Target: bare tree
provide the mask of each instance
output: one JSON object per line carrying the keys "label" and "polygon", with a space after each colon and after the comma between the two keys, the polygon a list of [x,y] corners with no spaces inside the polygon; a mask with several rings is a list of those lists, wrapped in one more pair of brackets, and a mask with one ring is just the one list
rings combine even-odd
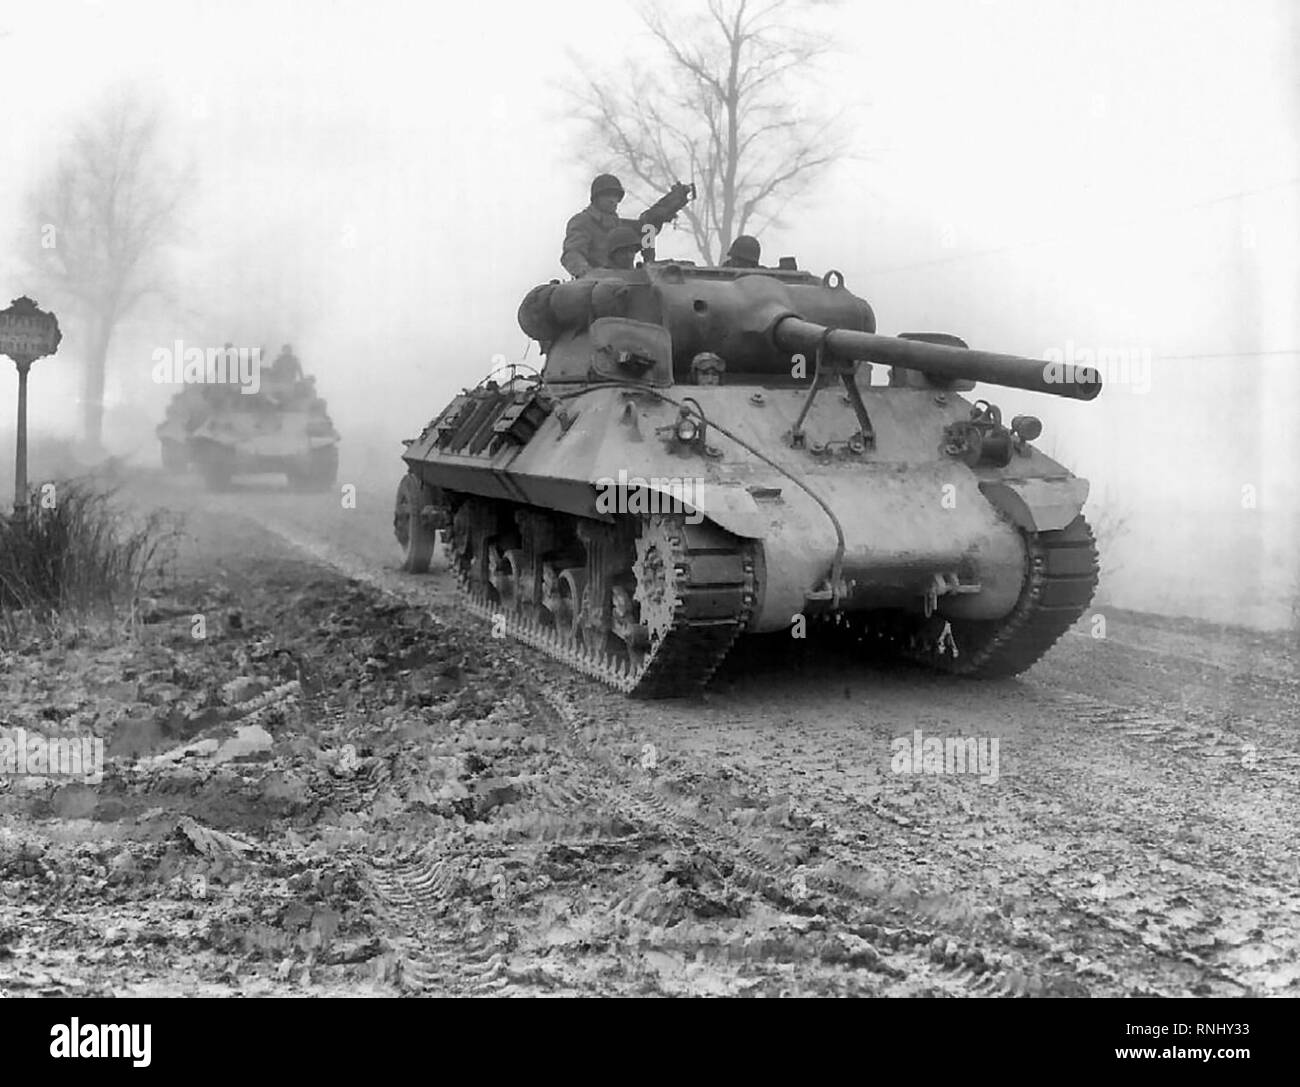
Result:
{"label": "bare tree", "polygon": [[29,266],[54,302],[71,308],[84,327],[83,433],[88,444],[100,447],[107,357],[115,330],[148,294],[161,291],[166,280],[166,250],[177,230],[177,212],[189,179],[169,166],[162,153],[159,112],[134,92],[123,88],[109,94],[101,108],[76,130],[52,169],[31,193],[29,217],[35,235],[29,249]]}
{"label": "bare tree", "polygon": [[611,75],[597,75],[585,69],[580,85],[571,89],[585,126],[584,157],[595,170],[613,169],[624,174],[627,187],[657,195],[677,180],[694,180],[698,199],[682,211],[701,257],[709,264],[726,252],[735,236],[779,224],[782,208],[805,191],[823,168],[846,152],[838,115],[796,104],[794,85],[798,78],[801,98],[809,97],[809,75],[833,45],[826,36],[799,25],[812,8],[828,6],[826,0],[708,0],[706,10],[669,17],[664,0],[651,0],[639,10],[655,54],[652,65],[632,59]]}

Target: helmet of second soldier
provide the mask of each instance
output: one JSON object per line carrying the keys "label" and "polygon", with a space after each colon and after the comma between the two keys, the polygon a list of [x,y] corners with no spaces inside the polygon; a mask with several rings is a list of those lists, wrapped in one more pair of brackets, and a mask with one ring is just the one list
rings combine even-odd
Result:
{"label": "helmet of second soldier", "polygon": [[733,241],[728,251],[728,255],[732,260],[749,264],[757,267],[761,254],[760,245],[756,238],[748,235],[739,235]]}
{"label": "helmet of second soldier", "polygon": [[618,178],[611,174],[600,174],[591,183],[590,196],[593,201],[603,192],[616,193],[620,199],[624,196],[624,190]]}
{"label": "helmet of second soldier", "polygon": [[641,250],[641,236],[637,230],[629,226],[622,225],[612,230],[609,236],[607,246],[610,267],[627,269],[632,267],[636,256]]}

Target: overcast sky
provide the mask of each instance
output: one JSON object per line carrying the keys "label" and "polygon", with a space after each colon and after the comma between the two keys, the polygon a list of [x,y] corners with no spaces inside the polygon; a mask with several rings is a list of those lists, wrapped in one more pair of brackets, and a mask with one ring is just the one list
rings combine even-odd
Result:
{"label": "overcast sky", "polygon": [[[1299,508],[1300,234],[1300,22],[1288,0],[916,0],[887,4],[850,1],[816,17],[840,43],[823,76],[795,93],[828,97],[845,108],[860,155],[833,167],[809,198],[762,238],[767,258],[790,253],[816,272],[835,266],[875,306],[881,331],[955,331],[977,346],[1041,357],[1050,348],[1131,346],[1154,356],[1150,391],[1112,384],[1093,405],[999,392],[1004,408],[1039,413],[1073,467],[1136,508],[1172,503],[1237,520],[1241,484],[1255,483],[1277,510]],[[650,47],[630,6],[615,0],[440,5],[397,1],[101,2],[0,3],[0,238],[14,236],[24,193],[71,129],[115,83],[128,79],[164,104],[174,157],[199,167],[182,267],[185,314],[128,328],[115,349],[109,395],[157,416],[166,397],[148,385],[149,350],[178,336],[296,345],[345,432],[411,434],[500,353],[516,359],[526,347],[514,313],[526,289],[556,275],[564,220],[585,204],[591,174],[574,156],[573,128],[559,83],[572,68],[569,50],[609,66]],[[37,421],[53,425],[76,386],[59,358],[36,364],[32,395]],[[0,251],[0,294],[24,292],[16,264]],[[659,255],[693,256],[685,231],[668,231]],[[0,380],[0,410],[11,413],[11,384]]]}

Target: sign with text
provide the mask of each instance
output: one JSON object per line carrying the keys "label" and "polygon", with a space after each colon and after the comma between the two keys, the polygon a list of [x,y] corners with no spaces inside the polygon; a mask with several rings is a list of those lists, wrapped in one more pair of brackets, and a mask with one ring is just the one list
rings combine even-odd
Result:
{"label": "sign with text", "polygon": [[55,353],[62,338],[56,317],[51,313],[40,310],[31,298],[21,297],[12,302],[9,308],[0,312],[0,353],[8,356],[16,362],[29,362]]}

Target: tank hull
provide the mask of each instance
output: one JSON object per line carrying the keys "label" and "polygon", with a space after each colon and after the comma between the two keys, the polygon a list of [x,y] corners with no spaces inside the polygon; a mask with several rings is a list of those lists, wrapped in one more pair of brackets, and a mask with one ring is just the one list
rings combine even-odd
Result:
{"label": "tank hull", "polygon": [[[1016,486],[1034,480],[1041,492],[1055,492],[1062,509],[1033,526],[1039,530],[1063,529],[1082,507],[1087,485],[1035,449],[1006,468],[972,468],[942,453],[944,426],[969,418],[970,402],[952,393],[936,404],[933,392],[860,385],[877,437],[870,455],[816,455],[790,447],[787,439],[808,396],[803,390],[705,387],[661,393],[607,386],[592,388],[565,401],[565,414],[551,414],[525,446],[506,444],[494,452],[439,447],[436,421],[403,455],[413,474],[431,487],[599,521],[611,521],[621,501],[623,512],[682,512],[759,543],[766,573],[749,629],[762,632],[786,628],[806,607],[835,557],[839,532],[813,494],[829,506],[844,536],[843,594],[835,609],[850,611],[920,604],[937,574],[979,591],[946,594],[937,601],[939,614],[967,619],[996,619],[1011,612],[1025,579],[1026,551],[1021,528],[985,495],[991,482]],[[708,419],[726,428],[734,439],[712,429],[707,440],[721,456],[675,447],[661,438],[680,415],[676,401],[689,393]],[[837,394],[818,396],[803,421],[808,445],[830,445],[853,431],[854,419]],[[765,454],[766,461],[742,447],[734,437]]]}

